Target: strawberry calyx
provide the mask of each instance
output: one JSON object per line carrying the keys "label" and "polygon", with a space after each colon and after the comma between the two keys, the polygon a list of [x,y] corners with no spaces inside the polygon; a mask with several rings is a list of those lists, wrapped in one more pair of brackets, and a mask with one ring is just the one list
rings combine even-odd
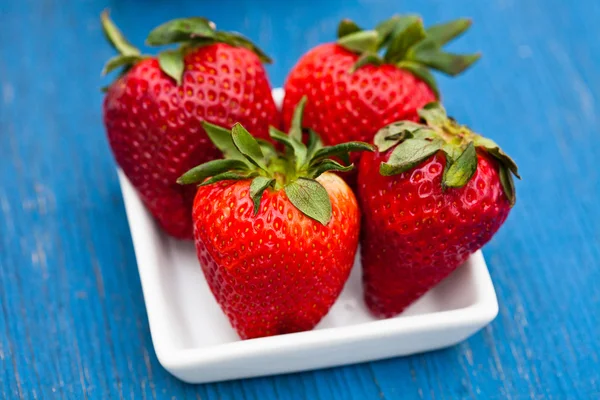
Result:
{"label": "strawberry calyx", "polygon": [[[188,18],[175,19],[162,24],[152,30],[145,41],[148,46],[162,46],[174,44],[181,44],[178,48],[165,50],[159,53],[157,57],[161,70],[176,81],[179,86],[182,80],[184,69],[184,57],[187,52],[198,47],[218,43],[225,43],[235,47],[244,47],[255,53],[263,63],[272,63],[271,59],[259,48],[247,38],[236,32],[217,31],[214,22],[202,17],[192,17]],[[129,43],[110,18],[107,9],[101,13],[101,22],[103,30],[108,41],[119,54],[111,59],[106,63],[102,73],[104,75],[118,68],[123,67],[120,75],[126,73],[129,68],[149,56],[141,54],[140,50]]]}
{"label": "strawberry calyx", "polygon": [[380,175],[391,176],[405,172],[420,164],[433,155],[439,152],[443,153],[446,159],[446,166],[442,179],[442,187],[447,188],[460,188],[467,184],[474,174],[477,168],[477,151],[484,151],[497,161],[499,178],[504,192],[512,206],[516,200],[513,175],[520,179],[516,163],[492,140],[475,133],[465,126],[459,124],[453,119],[448,117],[445,110],[441,104],[436,102],[428,104],[418,111],[423,123],[417,123],[409,121],[402,121],[390,124],[379,130],[374,139],[374,143],[380,152],[385,152],[393,148],[387,162],[380,163]]}
{"label": "strawberry calyx", "polygon": [[424,81],[435,93],[439,99],[439,93],[435,79],[429,69],[436,70],[451,76],[455,76],[463,72],[480,58],[480,53],[466,54],[455,54],[444,51],[443,46],[464,33],[471,26],[471,20],[463,18],[425,28],[420,15],[396,15],[389,19],[380,23],[372,30],[363,30],[351,20],[346,19],[341,21],[338,27],[338,44],[348,50],[361,55],[350,70],[350,73],[367,64],[379,65],[384,64],[392,64],[401,69],[407,70]]}
{"label": "strawberry calyx", "polygon": [[203,186],[226,180],[251,180],[249,194],[253,201],[255,215],[259,210],[260,202],[265,189],[284,190],[291,203],[305,215],[325,225],[331,220],[332,208],[327,190],[315,179],[326,171],[346,172],[352,169],[353,165],[343,165],[331,158],[336,157],[349,164],[349,153],[353,151],[374,151],[374,146],[361,142],[351,142],[324,147],[319,137],[313,130],[308,130],[308,144],[303,143],[302,115],[306,102],[305,96],[296,107],[289,134],[282,132],[274,127],[270,127],[270,137],[284,146],[284,151],[278,151],[270,142],[255,138],[238,122],[229,130],[204,121],[203,126],[207,134],[216,147],[224,154],[224,159],[210,161],[193,168],[185,173],[176,181],[180,184],[197,184]]}
{"label": "strawberry calyx", "polygon": [[158,59],[161,69],[180,84],[184,70],[184,63],[183,59],[186,53],[192,49],[217,43],[225,43],[235,47],[244,47],[255,53],[264,64],[273,62],[262,50],[246,37],[236,32],[218,31],[214,22],[202,17],[191,17],[172,20],[162,24],[152,30],[145,41],[148,46],[161,46],[175,44],[180,44],[180,48],[159,52]]}

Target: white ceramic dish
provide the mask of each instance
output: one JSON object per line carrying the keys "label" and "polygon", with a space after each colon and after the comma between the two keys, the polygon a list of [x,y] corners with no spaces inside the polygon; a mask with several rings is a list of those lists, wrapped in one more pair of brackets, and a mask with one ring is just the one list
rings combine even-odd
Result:
{"label": "white ceramic dish", "polygon": [[[137,194],[125,176],[119,170],[119,177],[139,270],[154,347],[158,358],[163,367],[180,379],[192,383],[200,383],[299,371],[367,361],[422,352],[451,346],[472,335],[494,319],[498,311],[496,295],[482,254],[478,251],[458,270],[396,318],[377,320],[371,316],[363,303],[360,276],[360,261],[358,257],[346,287],[329,313],[313,331],[242,341],[238,337],[211,294],[198,263],[192,243],[176,241],[163,234],[143,206]],[[277,102],[281,102],[284,92],[276,89],[273,94]]]}

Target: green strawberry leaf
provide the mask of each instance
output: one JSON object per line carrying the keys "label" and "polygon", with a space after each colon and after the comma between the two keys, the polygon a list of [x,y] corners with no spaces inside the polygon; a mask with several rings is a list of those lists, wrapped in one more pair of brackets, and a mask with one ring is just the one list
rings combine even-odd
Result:
{"label": "green strawberry leaf", "polygon": [[353,164],[346,166],[342,165],[335,161],[329,159],[325,159],[309,169],[309,176],[313,179],[328,171],[345,172],[351,171],[354,167]]}
{"label": "green strawberry leaf", "polygon": [[404,59],[409,49],[424,38],[425,38],[425,31],[421,17],[411,15],[400,19],[397,24],[389,42],[387,50],[384,57],[385,61],[389,63],[396,63]]}
{"label": "green strawberry leaf", "polygon": [[144,58],[139,55],[122,55],[122,54],[111,58],[105,65],[101,73],[103,75],[105,75],[120,67],[125,66],[130,66],[142,60]]}
{"label": "green strawberry leaf", "polygon": [[259,138],[255,138],[259,145],[266,161],[267,162],[277,157],[277,151],[271,142],[268,141],[264,139]]}
{"label": "green strawberry leaf", "polygon": [[459,188],[464,186],[471,178],[477,169],[477,154],[473,142],[470,142],[466,148],[458,158],[445,170],[442,182],[445,187]]}
{"label": "green strawberry leaf", "polygon": [[436,139],[439,139],[439,134],[433,129],[431,129],[427,127],[423,127],[423,128],[415,130],[411,133],[412,137],[412,138],[419,139],[429,140],[432,141]]}
{"label": "green strawberry leaf", "polygon": [[296,140],[294,137],[286,135],[286,134],[271,126],[269,129],[270,137],[275,140],[287,146],[290,151],[290,154],[294,156],[296,160],[296,168],[300,168],[306,161],[307,149],[305,145],[300,141]]}
{"label": "green strawberry leaf", "polygon": [[158,59],[161,70],[176,81],[177,85],[181,85],[184,69],[184,65],[183,54],[178,50],[166,50],[158,54]]}
{"label": "green strawberry leaf", "polygon": [[408,14],[403,15],[394,15],[389,19],[382,22],[375,27],[375,29],[379,34],[380,38],[380,42],[378,46],[378,50],[379,50],[390,45],[391,41],[403,31],[404,31],[406,27],[416,19],[420,19],[420,15]]}
{"label": "green strawberry leaf", "polygon": [[252,180],[250,187],[249,194],[253,201],[254,207],[254,212],[255,216],[258,213],[262,197],[263,192],[276,181],[274,179],[261,176],[258,176]]}
{"label": "green strawberry leaf", "polygon": [[229,44],[236,47],[243,47],[248,49],[256,54],[262,62],[268,64],[272,63],[272,59],[262,50],[257,46],[250,40],[241,34],[237,32],[227,32],[217,31],[215,37],[216,40]]}
{"label": "green strawberry leaf", "polygon": [[475,147],[483,147],[490,154],[497,159],[502,163],[506,165],[509,170],[519,179],[521,178],[518,172],[518,168],[514,160],[505,153],[493,140],[479,136],[474,140]]}
{"label": "green strawberry leaf", "polygon": [[232,128],[231,134],[233,142],[239,151],[251,162],[262,169],[266,171],[267,167],[264,163],[264,157],[260,145],[256,140],[240,123],[236,123]]}
{"label": "green strawberry leaf", "polygon": [[320,137],[314,130],[310,129],[308,129],[309,134],[308,138],[307,151],[307,159],[310,160],[314,155],[314,153],[323,147],[323,144]]}
{"label": "green strawberry leaf", "polygon": [[395,122],[385,126],[377,132],[374,138],[374,143],[380,152],[384,152],[392,147],[408,138],[412,137],[414,132],[424,129],[424,126],[410,121],[402,121],[400,122]]}
{"label": "green strawberry leaf", "polygon": [[298,141],[302,143],[302,123],[303,115],[307,100],[307,96],[303,96],[296,106],[293,115],[289,132],[289,137]]}
{"label": "green strawberry leaf", "polygon": [[338,39],[353,33],[358,32],[362,30],[356,23],[349,19],[343,19],[338,26],[338,28],[337,35]]}
{"label": "green strawberry leaf", "polygon": [[350,51],[357,53],[361,53],[368,52],[376,53],[378,48],[379,40],[379,35],[376,31],[372,30],[363,30],[365,31],[360,31],[350,34],[338,39],[338,44],[343,47]]}
{"label": "green strawberry leaf", "polygon": [[236,170],[247,170],[248,168],[247,164],[243,161],[232,159],[220,159],[216,160],[213,160],[192,168],[177,179],[177,184],[189,184],[201,182],[206,178],[220,174],[227,171]]}
{"label": "green strawberry leaf", "polygon": [[172,20],[160,25],[152,30],[147,37],[146,42],[149,46],[159,46],[183,42],[199,38],[214,38],[216,33],[214,23],[203,17],[192,17],[190,18],[185,18]]}
{"label": "green strawberry leaf", "polygon": [[502,185],[503,191],[507,197],[511,206],[512,206],[516,203],[516,199],[514,183],[512,176],[508,169],[503,165],[499,165],[499,177],[501,185]]}
{"label": "green strawberry leaf", "polygon": [[467,18],[461,18],[445,23],[437,24],[429,27],[426,31],[427,38],[441,47],[462,34],[471,27],[472,21]]}
{"label": "green strawberry leaf", "polygon": [[443,141],[437,140],[432,141],[420,139],[407,139],[393,149],[388,160],[380,165],[380,173],[384,176],[389,176],[398,174],[409,170],[436,153],[443,146]]}
{"label": "green strawberry leaf", "polygon": [[455,162],[460,155],[462,154],[461,149],[461,148],[451,143],[444,143],[443,147],[442,145],[442,150],[446,155],[447,162],[447,166],[448,166]]}
{"label": "green strawberry leaf", "polygon": [[378,49],[387,46],[389,40],[396,27],[405,16],[395,15],[389,19],[385,20],[380,23],[375,27],[375,31],[379,34],[380,40],[379,44]]}
{"label": "green strawberry leaf", "polygon": [[406,57],[409,60],[422,64],[451,76],[456,76],[468,68],[481,57],[481,53],[467,54],[463,55],[450,53],[443,51],[439,45],[434,41],[427,38],[419,42],[408,51]]}
{"label": "green strawberry leaf", "polygon": [[426,121],[429,126],[443,128],[447,121],[447,114],[445,109],[440,102],[432,102],[427,104],[422,108],[418,110],[418,114],[422,119]]}
{"label": "green strawberry leaf", "polygon": [[229,180],[234,180],[232,181],[240,180],[244,180],[254,178],[258,174],[255,172],[246,173],[232,172],[225,172],[220,174],[219,174],[212,177],[199,185],[200,186],[206,186],[220,181]]}
{"label": "green strawberry leaf", "polygon": [[377,66],[382,64],[384,62],[381,58],[377,53],[371,52],[366,52],[362,54],[352,66],[349,71],[349,73],[353,73],[360,68],[366,65],[373,65]]}
{"label": "green strawberry leaf", "polygon": [[331,218],[332,212],[332,207],[330,199],[326,189],[321,184],[315,180],[304,178],[299,178],[285,186],[285,193],[292,204],[305,215],[319,222],[323,225],[327,225]]}
{"label": "green strawberry leaf", "polygon": [[436,98],[440,97],[439,89],[438,89],[436,81],[432,73],[428,69],[428,68],[416,62],[409,61],[407,60],[403,60],[396,64],[398,68],[408,71],[427,84],[435,94]]}
{"label": "green strawberry leaf", "polygon": [[312,166],[317,162],[325,158],[336,156],[342,158],[346,158],[347,159],[349,152],[358,151],[374,151],[374,146],[364,142],[349,142],[340,144],[337,145],[324,147],[316,151],[310,162]]}
{"label": "green strawberry leaf", "polygon": [[202,125],[209,138],[212,142],[223,154],[225,158],[228,158],[246,161],[246,157],[239,151],[233,142],[232,135],[230,131],[220,126],[204,121],[203,120]]}
{"label": "green strawberry leaf", "polygon": [[407,130],[403,130],[399,132],[388,136],[382,136],[374,143],[377,147],[379,152],[384,152],[407,139],[408,138],[412,137],[411,132]]}

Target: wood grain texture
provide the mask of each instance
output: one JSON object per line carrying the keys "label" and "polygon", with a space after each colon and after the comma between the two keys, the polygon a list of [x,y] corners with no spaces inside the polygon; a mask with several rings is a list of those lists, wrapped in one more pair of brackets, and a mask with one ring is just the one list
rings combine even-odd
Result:
{"label": "wood grain texture", "polygon": [[[0,398],[81,399],[315,399],[600,398],[600,211],[599,126],[600,104],[600,3],[596,1],[526,0],[393,1],[389,0],[220,1],[98,0],[63,2],[56,0],[0,0],[0,315]],[[107,6],[133,42],[141,44],[148,29],[168,18],[197,14],[210,16],[222,28],[243,31],[277,59],[269,69],[273,84],[279,87],[298,56],[320,42],[331,40],[338,20],[348,16],[366,27],[395,12],[422,12],[427,23],[468,15],[476,21],[471,32],[452,46],[455,51],[481,49],[485,54],[479,65],[458,80],[439,79],[446,106],[454,116],[496,140],[519,162],[524,180],[517,185],[518,203],[504,227],[484,250],[499,297],[500,315],[488,328],[456,347],[432,353],[312,372],[196,386],[181,383],[160,367],[153,351],[130,237],[114,166],[101,123],[100,66],[113,54],[104,42],[98,22],[99,12]]]}

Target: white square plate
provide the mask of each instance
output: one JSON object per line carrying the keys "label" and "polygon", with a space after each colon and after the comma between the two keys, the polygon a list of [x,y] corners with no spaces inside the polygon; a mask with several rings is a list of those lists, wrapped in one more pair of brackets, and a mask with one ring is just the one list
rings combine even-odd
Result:
{"label": "white square plate", "polygon": [[[360,261],[358,255],[351,275],[342,293],[326,317],[312,331],[241,341],[222,312],[209,289],[197,260],[193,243],[174,240],[162,233],[143,205],[135,190],[120,170],[119,178],[137,260],[150,326],[152,339],[159,362],[171,373],[180,379],[192,383],[200,383],[306,370],[412,354],[451,346],[472,335],[493,320],[498,312],[497,298],[482,253],[477,252],[461,267],[396,318],[378,320],[371,316],[362,300]],[[273,94],[277,104],[281,103],[283,91],[277,88]]]}

